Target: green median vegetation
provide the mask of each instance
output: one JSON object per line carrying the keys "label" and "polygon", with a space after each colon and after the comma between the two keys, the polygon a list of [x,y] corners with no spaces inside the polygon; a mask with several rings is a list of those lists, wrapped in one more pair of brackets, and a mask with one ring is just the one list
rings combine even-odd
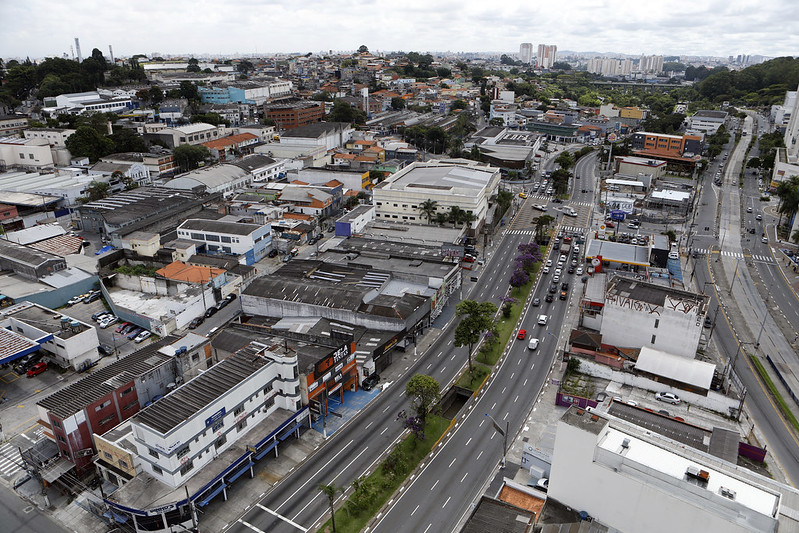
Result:
{"label": "green median vegetation", "polygon": [[354,489],[343,505],[335,512],[335,530],[330,530],[331,520],[327,521],[318,531],[323,533],[327,530],[339,533],[356,533],[362,530],[383,506],[433,447],[450,426],[450,420],[434,415],[427,415],[424,432],[424,440],[420,440],[413,432],[400,441],[379,467],[371,475],[357,479],[350,485]]}

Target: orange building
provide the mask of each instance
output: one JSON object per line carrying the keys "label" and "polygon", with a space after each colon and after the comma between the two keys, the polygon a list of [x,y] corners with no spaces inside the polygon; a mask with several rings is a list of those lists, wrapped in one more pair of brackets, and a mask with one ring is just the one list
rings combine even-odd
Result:
{"label": "orange building", "polygon": [[276,104],[265,106],[265,110],[266,118],[273,120],[278,128],[283,130],[292,129],[303,126],[323,120],[325,113],[324,102],[307,101],[290,104]]}

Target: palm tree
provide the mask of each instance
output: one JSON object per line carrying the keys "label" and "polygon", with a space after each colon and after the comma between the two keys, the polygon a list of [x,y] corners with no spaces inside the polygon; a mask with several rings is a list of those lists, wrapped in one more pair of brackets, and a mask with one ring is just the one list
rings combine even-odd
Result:
{"label": "palm tree", "polygon": [[436,213],[438,207],[437,202],[429,198],[420,204],[419,209],[427,218],[429,224],[431,224],[433,215]]}
{"label": "palm tree", "polygon": [[462,220],[464,211],[458,206],[454,205],[450,207],[448,215],[449,221],[453,223],[453,227],[457,226],[458,223]]}
{"label": "palm tree", "polygon": [[325,485],[320,483],[318,486],[319,490],[327,496],[329,504],[331,515],[332,529],[333,533],[335,533],[336,529],[335,522],[335,512],[334,505],[336,496],[342,489],[334,484]]}
{"label": "palm tree", "polygon": [[778,211],[780,215],[778,226],[782,225],[782,216],[787,214],[789,219],[796,213],[799,208],[799,176],[794,175],[787,180],[781,182],[777,187],[776,194],[780,200]]}

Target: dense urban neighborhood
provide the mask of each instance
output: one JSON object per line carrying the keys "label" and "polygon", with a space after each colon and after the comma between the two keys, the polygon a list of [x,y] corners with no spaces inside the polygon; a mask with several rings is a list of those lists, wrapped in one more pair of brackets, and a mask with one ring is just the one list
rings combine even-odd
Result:
{"label": "dense urban neighborhood", "polygon": [[[521,43],[517,54],[349,51],[289,54],[115,56],[112,46],[83,51],[78,38],[63,57],[0,59],[0,489],[9,531],[290,533],[295,532],[799,532],[799,59],[790,57],[599,54],[559,50],[556,44]],[[21,526],[27,514],[48,519],[47,525]]]}

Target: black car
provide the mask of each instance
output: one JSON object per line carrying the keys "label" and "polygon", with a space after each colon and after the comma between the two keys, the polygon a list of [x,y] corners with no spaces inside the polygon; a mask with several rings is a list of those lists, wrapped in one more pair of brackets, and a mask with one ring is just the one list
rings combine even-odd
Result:
{"label": "black car", "polygon": [[368,391],[374,388],[378,384],[380,380],[380,375],[374,373],[365,378],[361,385],[361,387],[364,391]]}
{"label": "black car", "polygon": [[567,271],[569,274],[573,274],[575,271],[574,267],[572,266],[570,266]]}
{"label": "black car", "polygon": [[552,283],[549,289],[549,293],[552,294],[556,293],[558,289],[557,284]]}
{"label": "black car", "polygon": [[548,293],[545,298],[545,301],[549,303],[552,302],[553,302],[554,299],[553,294],[549,293]]}
{"label": "black car", "polygon": [[110,346],[106,344],[100,344],[98,347],[98,352],[103,356],[108,356],[113,354],[113,348]]}
{"label": "black car", "polygon": [[561,285],[561,289],[564,290],[568,290],[569,288],[569,283],[567,282],[563,282]]}
{"label": "black car", "polygon": [[189,324],[189,329],[195,329],[201,324],[204,322],[205,318],[204,316],[199,316],[192,319],[192,320]]}
{"label": "black car", "polygon": [[706,316],[704,320],[704,327],[706,328],[710,328],[712,325],[712,321],[710,317],[708,316]]}
{"label": "black car", "polygon": [[277,249],[273,249],[268,253],[268,257],[271,258],[273,258],[277,256],[278,255],[278,251]]}
{"label": "black car", "polygon": [[206,310],[205,315],[206,318],[213,316],[218,310],[216,307],[211,307]]}
{"label": "black car", "polygon": [[541,301],[540,298],[536,298],[538,297],[534,298],[532,302],[532,306],[536,307],[540,306]]}

